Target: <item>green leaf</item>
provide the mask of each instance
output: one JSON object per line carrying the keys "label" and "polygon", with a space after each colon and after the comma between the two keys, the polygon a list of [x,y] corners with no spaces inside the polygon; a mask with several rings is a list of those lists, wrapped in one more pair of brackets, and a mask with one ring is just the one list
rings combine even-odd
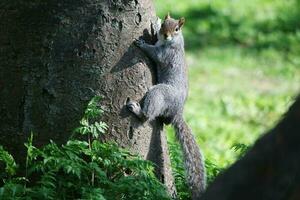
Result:
{"label": "green leaf", "polygon": [[4,162],[4,163],[6,167],[5,168],[6,173],[10,176],[15,175],[17,167],[17,165],[13,157],[8,152],[4,150],[3,146],[0,145],[0,161]]}

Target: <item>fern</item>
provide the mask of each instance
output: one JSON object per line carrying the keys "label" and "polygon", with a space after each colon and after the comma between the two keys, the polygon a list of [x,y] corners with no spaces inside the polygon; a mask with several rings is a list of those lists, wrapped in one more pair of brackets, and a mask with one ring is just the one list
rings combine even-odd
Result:
{"label": "fern", "polygon": [[[16,176],[17,165],[14,161],[12,156],[1,147],[0,150],[0,160],[6,164],[5,176],[7,179],[4,184],[0,189],[0,199],[81,199],[109,200],[122,199],[126,200],[137,199],[161,200],[170,199],[164,186],[156,178],[153,172],[154,168],[151,162],[143,160],[127,151],[118,147],[115,143],[102,143],[98,139],[101,134],[105,134],[108,127],[106,123],[97,120],[103,112],[99,104],[100,97],[95,97],[88,104],[83,117],[80,122],[80,126],[74,130],[73,136],[66,144],[58,145],[53,141],[41,148],[36,148],[33,144],[33,133],[25,145],[27,149],[26,166],[26,177],[20,177]],[[78,138],[87,137],[87,141]]]}
{"label": "fern", "polygon": [[[187,184],[187,180],[186,180],[184,164],[182,150],[181,152],[180,146],[177,141],[175,142],[168,142],[169,149],[170,153],[171,163],[172,167],[173,175],[175,179],[175,183],[178,195],[178,199],[181,200],[187,200],[191,199],[191,194]],[[205,163],[206,172],[207,176],[207,181],[209,185],[216,177],[219,173],[223,171],[223,168],[222,168],[218,166],[211,160],[206,158]]]}
{"label": "fern", "polygon": [[249,149],[250,147],[248,145],[240,143],[235,143],[231,148],[236,152],[238,153],[238,158],[239,158],[245,155],[245,154]]}
{"label": "fern", "polygon": [[191,193],[189,188],[188,187],[186,178],[185,174],[185,170],[183,158],[183,154],[180,148],[180,146],[178,142],[174,142],[174,143],[169,142],[168,145],[170,152],[170,156],[172,167],[173,174],[178,195],[178,199],[181,200],[186,200],[191,199]]}
{"label": "fern", "polygon": [[5,166],[5,172],[6,173],[0,172],[0,178],[4,178],[6,176],[4,175],[11,176],[15,175],[17,167],[17,165],[14,159],[8,152],[4,150],[4,149],[0,144],[0,163],[3,162]]}
{"label": "fern", "polygon": [[216,165],[212,160],[208,159],[205,160],[205,164],[207,175],[207,180],[208,184],[212,183],[215,178],[216,178],[218,174],[224,170],[224,168],[222,168]]}

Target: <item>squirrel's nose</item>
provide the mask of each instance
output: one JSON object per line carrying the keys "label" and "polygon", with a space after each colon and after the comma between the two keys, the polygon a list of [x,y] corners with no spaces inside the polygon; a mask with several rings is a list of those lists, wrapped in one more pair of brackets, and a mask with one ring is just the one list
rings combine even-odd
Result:
{"label": "squirrel's nose", "polygon": [[167,38],[169,36],[166,34],[164,34],[164,37]]}

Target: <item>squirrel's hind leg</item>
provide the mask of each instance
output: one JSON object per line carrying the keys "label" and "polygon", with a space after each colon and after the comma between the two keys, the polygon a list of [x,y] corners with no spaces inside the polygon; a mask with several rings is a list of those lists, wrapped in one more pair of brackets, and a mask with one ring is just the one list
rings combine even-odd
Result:
{"label": "squirrel's hind leg", "polygon": [[167,117],[165,112],[168,110],[169,106],[167,102],[165,102],[166,97],[169,97],[169,100],[172,96],[172,92],[170,87],[164,84],[159,84],[154,86],[147,92],[145,96],[142,104],[142,108],[139,103],[135,101],[131,101],[129,98],[126,103],[126,107],[139,118],[144,120],[148,120],[152,121],[153,120],[157,117]]}
{"label": "squirrel's hind leg", "polygon": [[151,88],[149,92],[146,95],[144,99],[143,104],[142,111],[144,114],[150,121],[160,116],[163,117],[166,105],[165,100],[165,96],[167,92],[168,89],[162,84],[158,84]]}

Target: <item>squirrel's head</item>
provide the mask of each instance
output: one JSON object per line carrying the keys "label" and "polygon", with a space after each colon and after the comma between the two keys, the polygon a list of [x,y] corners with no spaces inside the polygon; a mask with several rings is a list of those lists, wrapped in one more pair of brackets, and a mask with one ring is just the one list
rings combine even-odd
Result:
{"label": "squirrel's head", "polygon": [[184,22],[185,24],[185,20],[183,17],[178,20],[171,18],[170,14],[168,13],[165,17],[165,18],[161,26],[159,33],[159,39],[165,41],[172,41],[172,40],[180,35],[181,35],[181,29],[182,29]]}

